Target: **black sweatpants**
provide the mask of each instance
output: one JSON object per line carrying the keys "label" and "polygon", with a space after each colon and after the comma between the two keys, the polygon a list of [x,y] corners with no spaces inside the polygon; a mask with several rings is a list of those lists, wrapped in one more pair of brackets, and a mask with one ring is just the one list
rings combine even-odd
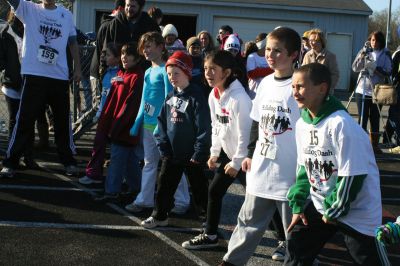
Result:
{"label": "black sweatpants", "polygon": [[192,193],[194,203],[199,213],[207,209],[207,199],[208,181],[203,172],[204,165],[201,164],[184,163],[169,159],[163,157],[160,171],[157,182],[157,191],[154,210],[151,216],[158,220],[164,220],[167,218],[170,211],[174,206],[174,195],[182,176],[183,172],[185,172],[189,182]]}
{"label": "black sweatpants", "polygon": [[300,220],[288,235],[287,244],[287,252],[284,266],[285,265],[312,265],[314,260],[327,241],[339,230],[344,236],[344,242],[354,262],[354,265],[380,265],[379,257],[377,251],[374,237],[362,234],[342,223],[338,223],[337,225],[327,224],[322,221],[322,215],[317,211],[312,202],[306,207],[304,213],[308,222],[308,226],[305,226]]}
{"label": "black sweatpants", "polygon": [[[213,179],[210,185],[208,195],[207,220],[205,232],[210,235],[214,235],[217,234],[218,226],[220,219],[223,198],[226,192],[235,179],[225,173],[224,167],[231,161],[222,150],[218,160],[220,164],[216,171]],[[246,185],[246,174],[240,169],[236,177],[241,183],[245,187]]]}
{"label": "black sweatpants", "polygon": [[45,108],[47,102],[50,106],[54,115],[54,121],[55,141],[57,146],[57,150],[62,164],[66,165],[75,165],[76,163],[73,157],[75,151],[75,147],[73,142],[70,121],[69,89],[69,85],[68,81],[30,75],[25,75],[23,79],[22,95],[19,110],[17,116],[15,128],[11,137],[6,155],[6,157],[3,162],[3,166],[15,169],[18,165],[20,157],[31,140],[30,138],[36,120],[38,116]]}

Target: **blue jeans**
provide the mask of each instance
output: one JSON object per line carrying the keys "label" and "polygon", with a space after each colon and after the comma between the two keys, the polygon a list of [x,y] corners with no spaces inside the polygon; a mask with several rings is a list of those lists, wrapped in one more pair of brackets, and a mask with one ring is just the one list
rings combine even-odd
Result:
{"label": "blue jeans", "polygon": [[105,185],[105,193],[120,193],[123,180],[125,179],[128,186],[128,191],[131,192],[140,190],[141,174],[141,170],[139,164],[139,159],[137,156],[135,151],[136,147],[124,146],[113,143],[111,145],[111,161],[108,170]]}

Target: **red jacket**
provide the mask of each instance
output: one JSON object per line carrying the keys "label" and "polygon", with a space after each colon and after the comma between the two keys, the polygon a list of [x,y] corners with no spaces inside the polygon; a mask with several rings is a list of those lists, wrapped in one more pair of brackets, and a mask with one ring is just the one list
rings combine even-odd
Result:
{"label": "red jacket", "polygon": [[129,146],[136,145],[139,140],[138,136],[134,137],[130,136],[129,132],[136,118],[139,108],[141,100],[143,86],[144,74],[141,68],[138,66],[133,69],[125,72],[121,70],[117,73],[117,78],[112,84],[109,94],[107,98],[100,117],[97,130],[106,133],[111,140],[111,142]]}

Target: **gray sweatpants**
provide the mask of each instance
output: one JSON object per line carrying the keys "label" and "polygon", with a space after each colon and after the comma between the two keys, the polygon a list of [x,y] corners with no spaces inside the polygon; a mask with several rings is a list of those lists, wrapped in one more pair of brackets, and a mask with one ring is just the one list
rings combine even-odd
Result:
{"label": "gray sweatpants", "polygon": [[232,263],[238,266],[245,265],[252,255],[260,242],[273,216],[276,209],[278,210],[282,218],[283,226],[285,230],[285,236],[287,233],[287,228],[291,221],[292,213],[287,201],[281,201],[263,198],[246,193],[244,202],[238,215],[237,224],[229,241],[228,250],[223,259],[224,261]]}

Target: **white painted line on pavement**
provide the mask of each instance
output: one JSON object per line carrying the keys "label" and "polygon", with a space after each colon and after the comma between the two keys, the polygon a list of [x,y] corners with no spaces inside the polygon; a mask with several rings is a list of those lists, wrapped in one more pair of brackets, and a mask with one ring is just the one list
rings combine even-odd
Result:
{"label": "white painted line on pavement", "polygon": [[109,225],[105,225],[83,224],[73,224],[55,223],[33,222],[26,222],[6,221],[0,221],[0,227],[10,227],[33,228],[45,228],[68,229],[96,229],[100,230],[104,229],[109,230],[142,230],[144,229],[140,226],[127,226]]}
{"label": "white painted line on pavement", "polygon": [[382,198],[382,201],[400,201],[400,198]]}
{"label": "white painted line on pavement", "polygon": [[[185,249],[165,235],[158,230],[152,230],[144,229],[158,238],[167,244],[192,261],[198,265],[203,266],[209,266],[209,264],[193,254],[193,253]],[[140,225],[141,219],[132,215],[123,209],[116,205],[111,203],[107,203],[107,205],[119,213],[124,215],[124,216]],[[96,193],[95,193],[78,183],[65,176],[53,172],[54,175],[62,180],[70,182],[79,188],[93,196],[96,196]],[[165,231],[168,228],[164,228]],[[191,230],[193,229],[188,229]]]}
{"label": "white painted line on pavement", "polygon": [[[5,189],[27,190],[39,190],[58,191],[76,191],[87,192],[83,190],[83,189],[71,187],[58,187],[40,186],[20,185],[0,185],[0,190]],[[101,189],[89,189],[94,192],[99,192],[104,191]]]}

